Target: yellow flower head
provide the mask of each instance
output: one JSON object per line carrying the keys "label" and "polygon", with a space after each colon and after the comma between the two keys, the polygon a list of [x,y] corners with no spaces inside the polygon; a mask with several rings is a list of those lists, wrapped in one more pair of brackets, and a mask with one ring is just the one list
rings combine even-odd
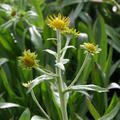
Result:
{"label": "yellow flower head", "polygon": [[29,88],[30,87],[31,81],[26,82],[28,83],[22,83],[22,84],[24,87]]}
{"label": "yellow flower head", "polygon": [[23,56],[20,56],[19,59],[19,63],[25,68],[30,68],[37,67],[38,66],[38,62],[40,62],[35,58],[37,58],[37,54],[36,56],[35,52],[30,52],[32,51],[28,50],[23,52]]}
{"label": "yellow flower head", "polygon": [[88,52],[92,55],[99,53],[100,53],[101,49],[97,47],[99,46],[97,44],[96,46],[92,43],[84,43],[84,45],[80,45],[81,48],[85,49],[85,53],[89,53]]}
{"label": "yellow flower head", "polygon": [[47,22],[49,26],[55,30],[59,29],[60,30],[64,29],[64,28],[69,26],[70,23],[69,18],[70,17],[64,17],[60,14],[62,13],[59,13],[57,18],[54,14],[53,16],[51,15],[47,17]]}
{"label": "yellow flower head", "polygon": [[80,33],[76,31],[77,30],[72,28],[71,30],[69,27],[66,27],[61,33],[66,35],[71,36],[79,37]]}

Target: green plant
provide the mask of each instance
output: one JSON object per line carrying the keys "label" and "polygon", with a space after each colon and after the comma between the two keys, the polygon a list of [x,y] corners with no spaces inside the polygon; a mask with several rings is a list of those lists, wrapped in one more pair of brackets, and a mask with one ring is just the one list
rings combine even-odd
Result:
{"label": "green plant", "polygon": [[[93,0],[85,1],[75,0],[73,1],[69,0],[49,2],[42,0],[29,0],[31,1],[23,0],[13,0],[15,1],[2,0],[0,6],[0,77],[0,118],[3,120],[9,119],[24,120],[22,119],[31,120],[42,119],[63,120],[62,115],[64,119],[77,120],[85,119],[84,120],[90,119],[101,120],[113,120],[111,119],[119,120],[119,112],[120,108],[119,104],[119,100],[116,92],[119,88],[119,66],[120,62],[119,57],[120,48],[119,35],[119,4],[114,1],[97,1]],[[66,24],[65,28],[59,31],[59,24],[57,24],[57,28],[52,29],[47,26],[46,21],[50,26],[52,28],[53,24],[50,25],[53,19],[57,19],[58,17],[48,16],[49,20],[45,21],[48,14],[58,13],[58,11],[65,15],[69,15],[70,17],[70,26],[75,26],[80,32],[77,31],[68,27],[69,22],[67,22],[69,19],[64,18],[59,14],[60,20],[65,20]],[[62,75],[62,91],[60,85],[58,82]],[[61,106],[59,93],[62,99],[65,98],[65,101],[61,100],[63,106]],[[32,94],[26,94],[26,89],[22,86],[29,87],[27,92]],[[58,62],[58,54],[60,55],[62,61]],[[23,57],[25,52],[28,53],[29,57]],[[18,57],[21,62],[22,66],[18,65]],[[94,45],[98,44],[101,49],[101,51]],[[61,42],[61,54],[57,47],[60,49],[60,40]],[[99,54],[95,54],[90,50],[95,50],[95,53],[100,52]],[[112,11],[113,7],[117,7],[116,11]],[[30,63],[24,65],[26,61]],[[59,73],[57,76],[56,68]],[[86,52],[84,55],[84,48]],[[64,23],[60,28],[64,26]],[[30,49],[30,52],[26,51]],[[26,65],[30,65],[27,68]],[[118,88],[114,90],[110,89]],[[24,67],[28,69],[23,69]],[[58,90],[58,85],[60,89]],[[87,39],[86,33],[88,37]]]}

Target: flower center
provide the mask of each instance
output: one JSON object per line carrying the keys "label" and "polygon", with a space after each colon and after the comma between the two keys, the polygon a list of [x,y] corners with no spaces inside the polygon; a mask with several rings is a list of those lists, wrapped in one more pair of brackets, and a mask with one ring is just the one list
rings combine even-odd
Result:
{"label": "flower center", "polygon": [[32,67],[34,64],[34,59],[31,57],[27,55],[25,55],[24,58],[24,64],[28,67]]}
{"label": "flower center", "polygon": [[96,51],[96,47],[92,44],[88,44],[87,46],[86,44],[86,48],[87,48],[89,52],[95,52]]}
{"label": "flower center", "polygon": [[57,20],[53,20],[52,24],[51,22],[52,26],[53,26],[57,29],[63,29],[65,26],[65,24],[63,20],[55,19]]}
{"label": "flower center", "polygon": [[11,17],[12,15],[13,17],[16,15],[16,11],[13,10],[11,13]]}

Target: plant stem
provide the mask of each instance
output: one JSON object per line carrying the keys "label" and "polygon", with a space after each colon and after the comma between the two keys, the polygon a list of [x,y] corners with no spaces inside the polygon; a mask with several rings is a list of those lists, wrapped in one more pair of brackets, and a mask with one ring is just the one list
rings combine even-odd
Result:
{"label": "plant stem", "polygon": [[[56,74],[58,75],[57,82],[58,89],[60,98],[61,108],[62,116],[63,120],[68,120],[67,112],[65,100],[65,94],[63,92],[64,87],[63,86],[63,82],[61,73],[61,69],[57,67],[56,68]],[[57,58],[57,62],[60,62],[61,54],[60,55],[61,47],[61,39],[60,30],[57,30],[57,51],[58,57]]]}
{"label": "plant stem", "polygon": [[[69,45],[70,41],[70,37],[67,37],[66,43],[65,46],[66,47]],[[66,53],[67,49],[63,51],[65,52],[62,53],[61,59],[63,59]]]}
{"label": "plant stem", "polygon": [[31,92],[31,95],[34,101],[37,105],[44,115],[48,120],[51,120],[47,113],[46,113],[39,103],[35,95],[33,89]]}
{"label": "plant stem", "polygon": [[75,85],[73,84],[77,81],[83,70],[86,65],[87,61],[89,57],[89,53],[87,53],[84,61],[79,71],[76,76],[72,82],[68,87],[69,88],[73,85]]}

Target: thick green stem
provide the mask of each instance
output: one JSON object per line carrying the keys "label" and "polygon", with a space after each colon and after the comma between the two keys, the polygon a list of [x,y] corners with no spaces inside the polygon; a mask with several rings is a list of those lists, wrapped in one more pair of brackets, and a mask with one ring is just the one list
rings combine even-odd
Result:
{"label": "thick green stem", "polygon": [[35,95],[33,89],[31,92],[31,95],[34,101],[37,105],[41,111],[48,120],[51,120],[47,113],[46,113],[39,103]]}
{"label": "thick green stem", "polygon": [[80,69],[75,78],[72,82],[68,87],[69,89],[73,84],[74,86],[75,81],[76,83],[83,70],[86,65],[87,61],[89,57],[89,52],[86,56],[84,61]]}
{"label": "thick green stem", "polygon": [[[65,100],[65,94],[63,93],[63,89],[64,89],[62,77],[61,73],[61,69],[57,67],[56,68],[56,74],[58,75],[57,82],[58,89],[60,98],[61,108],[62,116],[63,120],[68,120],[67,112]],[[58,55],[57,60],[58,64],[60,62],[61,54],[60,55],[61,47],[61,39],[60,30],[57,30],[57,53]]]}

